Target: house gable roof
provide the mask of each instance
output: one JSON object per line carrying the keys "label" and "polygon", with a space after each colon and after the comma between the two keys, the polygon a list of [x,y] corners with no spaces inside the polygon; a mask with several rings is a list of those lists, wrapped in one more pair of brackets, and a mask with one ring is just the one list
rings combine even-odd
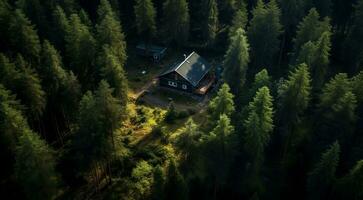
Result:
{"label": "house gable roof", "polygon": [[211,65],[204,59],[196,53],[194,52],[193,52],[187,57],[182,62],[173,64],[168,70],[161,74],[161,76],[174,72],[178,73],[180,75],[194,86],[197,86],[199,83],[210,70],[211,69]]}

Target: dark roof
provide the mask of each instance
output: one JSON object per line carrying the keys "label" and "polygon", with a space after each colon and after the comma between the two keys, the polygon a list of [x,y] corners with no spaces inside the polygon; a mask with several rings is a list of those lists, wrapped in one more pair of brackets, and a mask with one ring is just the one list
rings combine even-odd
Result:
{"label": "dark roof", "polygon": [[193,52],[181,62],[175,63],[167,70],[163,73],[160,75],[162,76],[170,73],[175,71],[176,72],[188,81],[194,86],[197,86],[199,83],[210,70],[212,67],[208,62],[196,53],[194,52]]}
{"label": "dark roof", "polygon": [[[161,54],[165,52],[167,49],[166,47],[162,47],[154,45],[150,45],[149,47],[148,45],[148,50],[154,53],[161,53]],[[146,50],[146,45],[143,43],[139,44],[136,47],[137,49]]]}

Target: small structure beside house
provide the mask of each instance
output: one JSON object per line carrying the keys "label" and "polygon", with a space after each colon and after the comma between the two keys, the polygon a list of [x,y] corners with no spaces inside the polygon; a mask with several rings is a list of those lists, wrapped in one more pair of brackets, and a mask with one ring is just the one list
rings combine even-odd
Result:
{"label": "small structure beside house", "polygon": [[184,60],[180,62],[174,63],[169,69],[162,73],[159,77],[159,82],[160,86],[171,88],[182,91],[195,94],[201,95],[205,95],[208,91],[213,85],[216,79],[215,74],[212,69],[213,67],[204,59],[196,53],[192,52],[189,56],[185,56]]}
{"label": "small structure beside house", "polygon": [[136,53],[142,56],[151,58],[154,62],[159,62],[165,56],[167,48],[166,47],[162,47],[153,45],[140,44],[136,46]]}

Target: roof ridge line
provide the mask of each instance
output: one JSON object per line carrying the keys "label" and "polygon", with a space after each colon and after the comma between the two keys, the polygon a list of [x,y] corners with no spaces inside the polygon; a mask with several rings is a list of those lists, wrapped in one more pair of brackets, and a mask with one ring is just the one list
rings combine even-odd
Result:
{"label": "roof ridge line", "polygon": [[178,67],[176,67],[174,71],[177,71],[179,67],[180,68],[188,59],[189,58],[196,52],[194,50],[193,52],[189,54],[189,56],[184,59],[184,61],[179,64]]}

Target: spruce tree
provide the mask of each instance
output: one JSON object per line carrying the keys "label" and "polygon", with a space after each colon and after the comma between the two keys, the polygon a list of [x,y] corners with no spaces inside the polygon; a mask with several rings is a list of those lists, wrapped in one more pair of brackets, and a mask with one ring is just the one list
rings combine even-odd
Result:
{"label": "spruce tree", "polygon": [[118,98],[125,109],[126,109],[126,105],[128,101],[127,92],[128,88],[127,81],[123,67],[118,58],[112,50],[108,45],[104,45],[102,54],[100,56],[99,60],[100,72],[101,78],[105,79],[109,83],[112,88],[114,88],[114,96]]}
{"label": "spruce tree", "polygon": [[363,160],[359,160],[356,164],[346,176],[345,176],[340,180],[339,180],[337,185],[335,188],[338,194],[337,200],[338,199],[345,199],[345,198],[354,200],[358,200],[363,198],[363,192],[361,189],[363,186]]}
{"label": "spruce tree", "polygon": [[246,80],[246,76],[249,60],[249,46],[247,38],[245,35],[245,31],[241,28],[239,28],[234,35],[231,40],[231,44],[230,44],[224,59],[224,68],[223,77],[226,82],[230,87],[233,94],[238,98],[238,97],[242,91],[242,87],[243,87]]}
{"label": "spruce tree", "polygon": [[206,41],[207,46],[212,46],[215,42],[217,36],[218,28],[218,11],[217,4],[216,0],[203,0],[202,2],[203,22],[203,28],[202,26],[203,33],[203,37]]}
{"label": "spruce tree", "polygon": [[357,98],[357,102],[358,100],[359,104],[362,104],[363,102],[363,88],[361,87],[363,84],[363,71],[362,71],[357,74],[357,75],[352,78],[352,86],[353,92]]}
{"label": "spruce tree", "polygon": [[15,163],[15,175],[19,184],[24,190],[27,199],[53,199],[57,196],[58,192],[59,184],[59,178],[55,169],[55,162],[54,153],[52,149],[36,134],[29,129],[25,129],[19,139],[19,143],[16,150]]}
{"label": "spruce tree", "polygon": [[11,46],[13,51],[22,54],[30,63],[35,65],[39,63],[39,54],[41,50],[41,46],[40,44],[39,37],[35,28],[22,12],[21,10],[15,10],[15,11],[11,20],[9,29]]}
{"label": "spruce tree", "polygon": [[[102,48],[104,48],[104,45],[108,45],[111,49],[113,53],[113,54],[117,56],[118,60],[122,66],[126,63],[127,56],[126,53],[126,46],[125,37],[122,30],[122,27],[119,20],[115,17],[112,11],[107,11],[109,12],[105,14],[100,16],[99,20],[100,20],[99,24],[96,25],[97,38],[99,46],[100,51],[102,52]],[[102,10],[101,6],[98,10]]]}
{"label": "spruce tree", "polygon": [[164,30],[166,37],[169,41],[174,43],[178,45],[179,47],[186,46],[189,36],[190,19],[189,12],[188,4],[186,0],[166,0],[163,6],[164,20],[163,18],[164,26]]}
{"label": "spruce tree", "polygon": [[304,112],[307,108],[310,100],[311,87],[311,83],[310,74],[307,65],[303,63],[298,66],[297,68],[290,72],[288,78],[282,85],[278,90],[279,100],[279,112],[280,116],[279,118],[286,126],[288,132],[291,126],[299,122]]}
{"label": "spruce tree", "polygon": [[236,32],[239,28],[246,29],[247,24],[248,20],[248,13],[246,5],[244,1],[241,1],[241,5],[242,4],[238,10],[236,11],[232,21],[232,23],[229,29],[229,37],[231,38]]}
{"label": "spruce tree", "polygon": [[232,117],[231,116],[235,110],[233,99],[235,95],[231,94],[229,86],[227,84],[223,84],[221,88],[219,90],[216,97],[209,103],[209,107],[208,107],[211,119],[210,120],[214,122],[218,120],[220,116],[220,115],[225,114],[230,117]]}
{"label": "spruce tree", "polygon": [[156,32],[156,24],[155,20],[156,16],[156,11],[154,7],[153,2],[150,0],[137,0],[134,8],[136,17],[136,25],[138,33],[144,40],[144,42],[149,43],[153,36],[155,36]]}
{"label": "spruce tree", "polygon": [[95,73],[94,64],[94,60],[96,52],[96,42],[89,27],[82,23],[81,20],[77,14],[71,14],[69,21],[69,28],[66,35],[66,55],[71,69],[77,76],[82,84],[83,87],[88,88],[92,86],[93,77],[91,76]]}
{"label": "spruce tree", "polygon": [[316,165],[312,172],[309,174],[307,182],[308,186],[308,199],[314,200],[323,199],[331,199],[331,188],[334,183],[336,179],[336,171],[338,164],[340,155],[340,146],[337,142],[332,145],[322,154],[321,159]]}
{"label": "spruce tree", "polygon": [[282,32],[282,26],[280,23],[280,17],[281,13],[279,9],[275,0],[270,1],[266,6],[261,0],[259,0],[256,7],[252,12],[253,16],[247,33],[250,44],[251,50],[251,62],[256,69],[260,68],[263,66],[271,68],[274,62],[273,58],[275,57],[279,49],[279,43],[280,45],[279,37]]}
{"label": "spruce tree", "polygon": [[332,35],[328,32],[324,32],[320,38],[317,42],[317,49],[315,53],[314,64],[310,67],[312,68],[313,84],[316,88],[321,88],[324,82],[327,73],[330,62],[329,57],[330,59],[330,54],[331,46],[330,35]]}
{"label": "spruce tree", "polygon": [[317,45],[314,43],[310,41],[306,43],[302,46],[302,47],[297,58],[296,63],[296,64],[300,64],[304,63],[307,64],[308,67],[312,69],[315,62],[316,55],[317,49]]}
{"label": "spruce tree", "polygon": [[320,20],[320,16],[318,12],[317,12],[315,8],[312,8],[309,12],[309,14],[303,18],[303,19],[299,24],[297,28],[297,33],[295,38],[294,39],[294,55],[298,55],[302,47],[305,43],[309,41],[314,42],[318,41],[321,36],[324,32],[329,32],[331,31],[330,20],[329,18],[324,18],[324,20]]}
{"label": "spruce tree", "polygon": [[181,129],[178,137],[176,143],[176,145],[184,155],[185,160],[191,161],[195,156],[199,142],[200,137],[202,136],[202,132],[199,129],[198,124],[197,126],[191,117],[185,124],[185,126]]}
{"label": "spruce tree", "polygon": [[244,138],[245,142],[244,146],[246,151],[253,160],[255,161],[256,167],[260,167],[263,157],[264,150],[270,139],[270,135],[274,127],[273,122],[273,99],[268,88],[264,86],[257,91],[256,95],[253,100],[249,105],[249,114],[247,120],[245,121],[246,133]]}
{"label": "spruce tree", "polygon": [[59,5],[53,10],[52,17],[52,33],[53,33],[50,39],[54,44],[61,52],[65,52],[65,44],[66,40],[65,39],[67,32],[69,29],[69,22],[67,17],[63,9]]}
{"label": "spruce tree", "polygon": [[263,69],[255,75],[254,80],[252,84],[251,88],[249,92],[250,97],[251,95],[251,100],[254,95],[255,97],[256,92],[261,88],[265,86],[268,88],[272,87],[271,78],[269,75],[268,71],[265,69]]}

